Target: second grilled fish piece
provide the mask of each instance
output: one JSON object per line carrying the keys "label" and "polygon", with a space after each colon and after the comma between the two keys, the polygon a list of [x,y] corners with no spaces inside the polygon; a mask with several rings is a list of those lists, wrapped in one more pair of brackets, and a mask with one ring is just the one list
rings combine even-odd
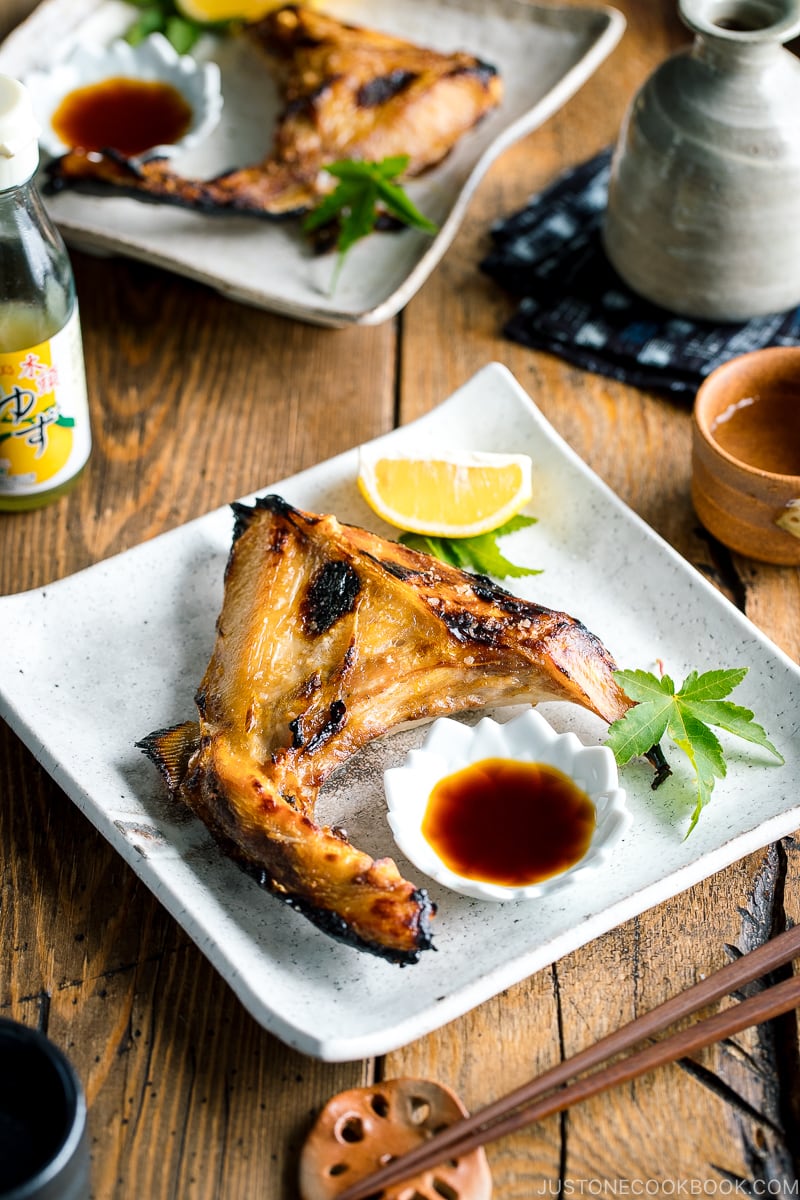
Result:
{"label": "second grilled fish piece", "polygon": [[321,171],[325,165],[342,158],[373,160],[400,155],[409,157],[408,175],[416,175],[441,160],[477,121],[500,102],[503,87],[496,70],[468,53],[442,54],[378,32],[345,24],[323,14],[294,5],[273,12],[246,31],[283,76],[285,108],[278,122],[272,150],[263,162],[238,168],[210,180],[182,178],[164,159],[135,164],[112,152],[101,154],[76,148],[57,161],[51,169],[51,187],[90,181],[108,184],[146,198],[202,209],[278,216],[308,209],[331,182]]}
{"label": "second grilled fish piece", "polygon": [[165,774],[171,789],[203,819],[227,851],[257,875],[262,883],[334,935],[399,962],[412,962],[430,942],[431,905],[425,893],[401,877],[392,859],[374,860],[313,819],[318,792],[331,773],[368,742],[400,724],[484,707],[554,700],[573,701],[611,723],[631,706],[613,677],[614,661],[598,639],[574,618],[515,597],[492,582],[327,516],[296,510],[278,496],[266,496],[251,507],[235,505],[235,527],[214,651],[196,697],[200,721],[151,735],[141,744]]}

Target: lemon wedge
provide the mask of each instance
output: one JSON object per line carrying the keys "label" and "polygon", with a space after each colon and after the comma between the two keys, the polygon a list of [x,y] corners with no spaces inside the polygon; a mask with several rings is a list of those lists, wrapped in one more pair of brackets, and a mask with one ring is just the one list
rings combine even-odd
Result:
{"label": "lemon wedge", "polygon": [[234,20],[249,21],[256,21],[271,11],[283,6],[287,0],[176,0],[176,7],[183,16],[193,21],[203,24],[209,24]]}
{"label": "lemon wedge", "polygon": [[514,516],[531,497],[531,459],[525,454],[495,454],[466,451],[444,452],[433,457],[388,455],[370,447],[361,447],[358,486],[369,506],[389,524],[407,531],[442,537],[468,537],[492,531]]}

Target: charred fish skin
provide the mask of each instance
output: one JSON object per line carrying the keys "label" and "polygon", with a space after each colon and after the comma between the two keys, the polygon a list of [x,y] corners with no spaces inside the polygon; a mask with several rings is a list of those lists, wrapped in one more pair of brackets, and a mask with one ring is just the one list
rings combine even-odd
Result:
{"label": "charred fish skin", "polygon": [[416,175],[441,161],[465,133],[502,101],[502,81],[494,67],[467,53],[442,54],[394,37],[343,23],[314,10],[288,5],[245,28],[245,35],[258,47],[284,80],[284,109],[278,119],[270,152],[260,162],[230,169],[209,180],[181,177],[165,158],[135,162],[114,151],[87,151],[77,146],[49,165],[47,186],[52,193],[71,186],[102,193],[111,190],[140,199],[182,206],[210,215],[237,213],[277,220],[305,213],[333,183],[322,168],[342,158],[374,160],[400,155],[409,157],[408,175]]}
{"label": "charred fish skin", "polygon": [[214,649],[196,695],[198,720],[145,737],[141,746],[159,768],[173,795],[200,817],[223,848],[270,891],[333,936],[398,963],[414,962],[432,943],[430,931],[434,908],[423,889],[403,878],[392,858],[374,859],[351,844],[339,831],[318,825],[314,815],[318,793],[330,775],[369,742],[401,724],[491,706],[558,700],[572,701],[611,722],[632,705],[616,683],[614,660],[598,638],[571,616],[517,597],[486,577],[473,575],[328,515],[307,512],[272,494],[233,507],[234,528]]}
{"label": "charred fish skin", "polygon": [[[157,768],[173,797],[191,809],[203,822],[222,853],[236,863],[252,880],[336,941],[401,966],[415,965],[423,950],[434,948],[431,927],[437,908],[425,889],[404,882],[390,858],[374,861],[354,850],[360,870],[351,872],[351,884],[363,907],[371,904],[383,923],[383,941],[377,942],[359,932],[361,925],[333,907],[314,903],[312,889],[302,885],[293,889],[294,872],[289,862],[273,866],[268,853],[260,852],[233,813],[218,781],[204,768],[198,767],[200,751],[200,727],[196,721],[184,721],[181,725],[154,731],[136,744]],[[295,828],[282,827],[283,836],[305,836],[315,857],[324,865],[337,841],[347,846],[347,839],[335,829],[320,830],[308,817],[298,813],[289,817]]]}
{"label": "charred fish skin", "polygon": [[[367,952],[401,967],[418,964],[422,950],[435,949],[429,925],[436,913],[436,906],[424,888],[418,888],[411,895],[411,899],[418,907],[418,929],[415,949],[389,951],[385,947],[364,940],[355,935],[345,919],[338,914],[314,907],[302,896],[283,896],[284,903],[298,913],[308,919],[325,934],[337,941],[354,949]],[[260,886],[269,886],[257,878]]]}

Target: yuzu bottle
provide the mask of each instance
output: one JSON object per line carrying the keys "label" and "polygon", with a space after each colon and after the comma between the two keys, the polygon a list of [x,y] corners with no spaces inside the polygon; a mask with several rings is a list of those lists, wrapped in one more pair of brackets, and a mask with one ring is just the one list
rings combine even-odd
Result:
{"label": "yuzu bottle", "polygon": [[29,95],[22,83],[0,74],[0,510],[9,511],[37,508],[59,497],[75,483],[90,455],[91,441],[82,341],[72,268],[61,236],[48,216],[33,178],[39,162],[38,130]]}

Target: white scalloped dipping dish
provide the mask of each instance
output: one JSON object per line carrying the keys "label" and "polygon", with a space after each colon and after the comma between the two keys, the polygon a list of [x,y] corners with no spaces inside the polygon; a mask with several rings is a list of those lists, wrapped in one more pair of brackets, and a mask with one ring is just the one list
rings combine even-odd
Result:
{"label": "white scalloped dipping dish", "polygon": [[153,33],[134,47],[120,38],[107,45],[80,45],[64,60],[49,70],[31,72],[22,80],[30,92],[34,111],[41,128],[39,140],[41,148],[52,157],[61,156],[70,149],[58,136],[52,125],[52,118],[64,98],[73,91],[108,79],[120,77],[171,84],[184,98],[192,110],[192,122],[184,135],[173,142],[155,145],[130,160],[140,162],[153,158],[173,156],[196,146],[217,126],[223,107],[220,69],[215,62],[200,63],[189,55],[180,55],[161,33]]}
{"label": "white scalloped dipping dish", "polygon": [[[502,724],[486,716],[474,727],[449,718],[437,718],[420,748],[409,752],[403,765],[385,770],[384,783],[389,810],[388,820],[398,847],[417,868],[447,888],[476,899],[492,901],[513,901],[538,897],[569,885],[576,875],[602,867],[631,823],[624,790],[618,786],[618,772],[612,751],[606,746],[585,747],[573,732],[558,734],[541,715],[530,709]],[[565,871],[529,885],[509,886],[488,883],[456,874],[446,865],[420,831],[432,788],[442,778],[474,762],[493,757],[544,763],[559,769],[589,796],[596,810],[596,827],[585,855]]]}

